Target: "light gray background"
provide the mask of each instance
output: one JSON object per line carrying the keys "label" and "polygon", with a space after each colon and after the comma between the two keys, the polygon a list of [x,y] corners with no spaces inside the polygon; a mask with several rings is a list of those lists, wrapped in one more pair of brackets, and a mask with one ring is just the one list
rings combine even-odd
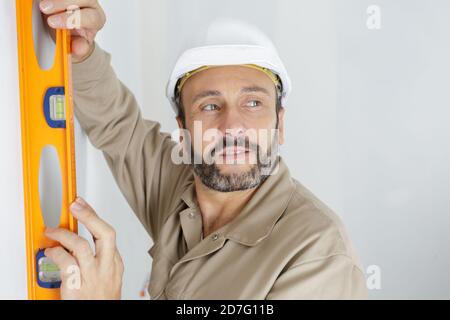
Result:
{"label": "light gray background", "polygon": [[[173,113],[164,95],[167,79],[177,56],[213,19],[220,17],[232,17],[254,23],[269,35],[278,48],[293,81],[294,91],[287,107],[287,144],[281,149],[293,175],[340,215],[365,266],[376,265],[381,268],[381,290],[370,290],[370,298],[450,298],[450,254],[447,247],[450,242],[450,201],[447,194],[450,185],[449,146],[450,130],[446,123],[449,117],[450,27],[450,2],[443,0],[375,0],[285,0],[281,1],[237,0],[158,1],[154,0],[102,1],[109,20],[98,40],[102,47],[112,53],[114,66],[119,76],[135,92],[145,117],[160,121],[164,130],[171,132],[176,126]],[[152,243],[130,210],[115,184],[100,152],[93,149],[82,134],[78,132],[79,191],[117,231],[119,246],[126,264],[124,298],[137,298],[152,264],[146,252]],[[0,150],[12,150],[11,154],[0,157],[0,194],[10,210],[21,210],[21,205],[16,193],[20,188],[21,169],[14,166],[20,157],[17,136],[19,129],[0,116]],[[0,19],[5,28],[0,28],[1,41],[7,40],[6,59],[15,62],[14,21]],[[0,87],[3,104],[18,122],[17,94],[10,88]],[[381,30],[367,30],[367,7],[374,4],[381,8]],[[0,296],[20,296],[20,290],[13,286],[15,282],[24,287],[21,279],[7,283],[13,289],[0,289]],[[0,62],[2,70],[7,70],[5,82],[18,80],[13,67],[2,58]],[[4,238],[23,237],[19,232],[3,234],[0,245],[4,246]],[[8,228],[20,226],[20,211],[17,220],[9,220]],[[23,275],[21,256],[16,263],[20,266],[17,277]],[[2,177],[12,180],[12,187]],[[0,211],[4,222],[6,213]],[[3,198],[8,193],[14,197]]]}

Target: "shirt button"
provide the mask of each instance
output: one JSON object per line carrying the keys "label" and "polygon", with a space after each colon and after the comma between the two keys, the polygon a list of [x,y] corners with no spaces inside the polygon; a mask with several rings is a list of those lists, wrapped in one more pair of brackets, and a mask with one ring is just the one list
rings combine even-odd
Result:
{"label": "shirt button", "polygon": [[196,216],[197,215],[193,212],[192,211],[189,215],[190,220],[191,219],[194,219]]}
{"label": "shirt button", "polygon": [[219,239],[219,235],[217,234],[215,234],[212,238],[213,241],[217,241]]}

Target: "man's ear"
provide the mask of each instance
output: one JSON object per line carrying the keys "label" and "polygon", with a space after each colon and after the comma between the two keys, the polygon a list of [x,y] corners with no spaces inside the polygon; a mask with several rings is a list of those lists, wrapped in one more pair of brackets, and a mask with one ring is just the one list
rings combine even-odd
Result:
{"label": "man's ear", "polygon": [[285,116],[286,110],[283,106],[280,110],[278,115],[279,123],[278,130],[279,128],[279,135],[278,139],[279,141],[279,145],[283,145],[285,142]]}
{"label": "man's ear", "polygon": [[[185,128],[183,123],[183,119],[182,121],[181,117],[177,116],[176,119],[176,120],[178,124],[178,127],[182,133]],[[183,135],[181,132],[180,136],[180,143],[184,142],[183,141]]]}

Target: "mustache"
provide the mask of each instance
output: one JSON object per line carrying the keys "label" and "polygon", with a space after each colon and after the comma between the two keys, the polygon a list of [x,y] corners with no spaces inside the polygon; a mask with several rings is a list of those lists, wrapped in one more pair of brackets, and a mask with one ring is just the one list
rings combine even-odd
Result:
{"label": "mustache", "polygon": [[249,138],[247,137],[236,137],[238,138],[230,137],[223,137],[222,141],[219,140],[214,146],[211,150],[211,156],[215,156],[216,154],[221,152],[225,149],[229,147],[242,147],[249,151],[252,151],[257,152],[260,150],[260,146],[256,143],[250,142]]}

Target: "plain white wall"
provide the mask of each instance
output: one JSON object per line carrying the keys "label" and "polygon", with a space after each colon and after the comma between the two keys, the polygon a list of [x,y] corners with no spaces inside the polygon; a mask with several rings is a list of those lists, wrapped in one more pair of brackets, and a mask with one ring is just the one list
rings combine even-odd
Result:
{"label": "plain white wall", "polygon": [[[449,12],[450,2],[444,0],[430,1],[413,0],[381,1],[365,1],[347,0],[335,6],[338,67],[338,104],[337,131],[339,146],[338,162],[340,166],[342,214],[351,229],[364,263],[380,265],[382,272],[382,291],[372,293],[374,297],[391,298],[450,298],[450,253],[446,246],[450,243],[450,202],[447,189],[450,184],[450,170],[448,166],[450,155],[449,141],[450,129],[448,125],[450,100],[448,90],[450,69]],[[379,4],[382,16],[382,28],[376,31],[365,28],[365,9],[372,3]]]}
{"label": "plain white wall", "polygon": [[0,288],[0,299],[26,299],[27,295],[26,255],[25,246],[25,221],[23,199],[22,160],[21,153],[20,108],[17,49],[17,40],[15,12],[15,1],[0,1],[0,41],[2,45],[0,56],[0,95],[1,99],[0,134],[0,202],[2,206],[0,213],[0,252],[2,256],[0,260],[0,272],[3,276]]}

